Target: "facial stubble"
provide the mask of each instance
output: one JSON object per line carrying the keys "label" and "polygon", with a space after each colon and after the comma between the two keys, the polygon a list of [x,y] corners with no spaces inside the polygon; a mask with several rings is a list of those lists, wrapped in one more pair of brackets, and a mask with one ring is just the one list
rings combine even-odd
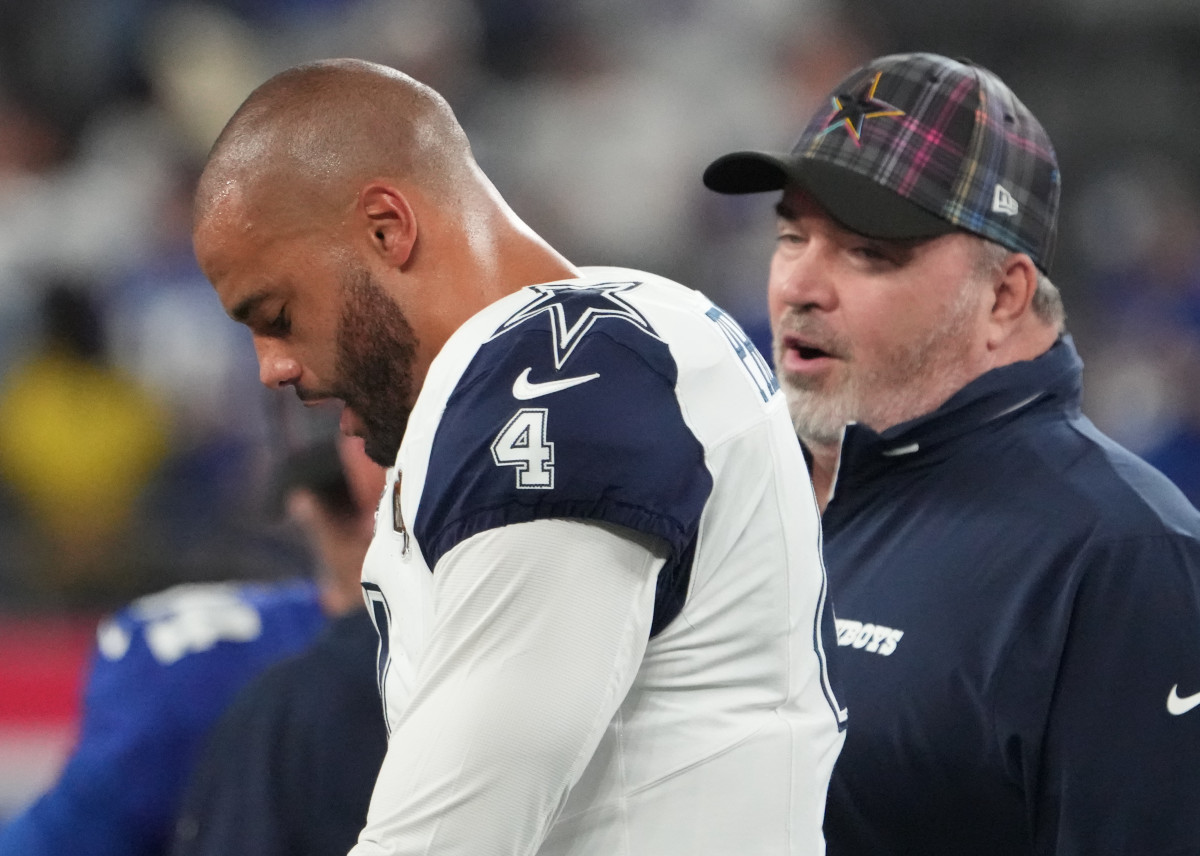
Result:
{"label": "facial stubble", "polygon": [[830,331],[821,329],[822,321],[790,308],[780,320],[775,334],[774,353],[777,367],[783,364],[782,336],[787,333],[815,334],[819,340],[833,342],[832,346],[849,368],[837,387],[823,389],[822,382],[781,371],[780,380],[797,434],[809,446],[834,446],[840,442],[844,426],[855,421],[879,431],[926,414],[939,406],[969,379],[962,374],[971,345],[972,321],[980,281],[974,276],[966,281],[935,323],[928,326],[921,337],[897,344],[878,360],[876,369],[867,369],[856,363],[853,343],[843,339],[835,339]]}
{"label": "facial stubble", "polygon": [[364,427],[364,449],[369,459],[386,468],[393,465],[407,426],[415,396],[413,370],[416,357],[417,338],[405,315],[383,288],[365,268],[351,271],[343,283],[343,307],[336,340],[338,388],[337,394],[360,418]]}

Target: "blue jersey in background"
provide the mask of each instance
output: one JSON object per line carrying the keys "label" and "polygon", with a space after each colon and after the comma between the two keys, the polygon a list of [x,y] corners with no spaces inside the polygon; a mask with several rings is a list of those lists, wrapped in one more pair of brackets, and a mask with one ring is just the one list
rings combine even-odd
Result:
{"label": "blue jersey in background", "polygon": [[79,740],[56,785],[0,831],[0,856],[149,856],[166,852],[183,788],[205,736],[237,691],[269,665],[308,646],[325,623],[314,585],[306,580],[283,583],[219,584],[185,584],[135,601],[100,625],[84,698]]}

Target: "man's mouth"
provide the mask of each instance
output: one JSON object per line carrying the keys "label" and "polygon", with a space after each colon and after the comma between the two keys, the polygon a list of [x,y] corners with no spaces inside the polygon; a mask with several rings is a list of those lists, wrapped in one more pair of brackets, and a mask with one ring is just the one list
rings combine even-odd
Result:
{"label": "man's mouth", "polygon": [[798,336],[791,335],[783,337],[784,351],[795,355],[804,362],[826,358],[834,358],[835,355],[815,342]]}
{"label": "man's mouth", "polygon": [[812,360],[830,356],[827,352],[819,348],[813,346],[797,345],[793,349],[803,360]]}
{"label": "man's mouth", "polygon": [[305,389],[298,386],[293,387],[296,397],[306,406],[313,406],[321,404],[330,400],[335,397],[329,392]]}
{"label": "man's mouth", "polygon": [[779,363],[776,368],[784,376],[791,376],[797,379],[804,376],[818,377],[823,376],[832,367],[833,361],[841,359],[838,350],[825,339],[819,339],[793,333],[783,335],[781,342],[782,346]]}

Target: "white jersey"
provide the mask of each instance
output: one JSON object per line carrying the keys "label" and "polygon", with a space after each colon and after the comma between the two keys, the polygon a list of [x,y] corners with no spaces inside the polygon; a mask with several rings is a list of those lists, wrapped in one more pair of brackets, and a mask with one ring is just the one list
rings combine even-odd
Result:
{"label": "white jersey", "polygon": [[804,461],[773,374],[740,328],[702,295],[659,277],[620,268],[585,268],[580,279],[525,288],[485,308],[455,332],[430,367],[381,502],[362,582],[380,635],[379,680],[391,740],[355,856],[390,854],[586,854],[628,856],[825,853],[821,827],[830,772],[842,744],[846,713],[836,701],[824,654],[835,638],[821,559],[818,515]]}

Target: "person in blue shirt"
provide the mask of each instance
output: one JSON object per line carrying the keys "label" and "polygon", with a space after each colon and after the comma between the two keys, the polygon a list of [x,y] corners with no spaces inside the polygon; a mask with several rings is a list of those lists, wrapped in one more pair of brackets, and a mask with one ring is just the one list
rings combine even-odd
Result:
{"label": "person in blue shirt", "polygon": [[50,789],[0,831],[1,856],[157,856],[166,852],[183,789],[203,738],[237,691],[265,667],[308,646],[325,622],[317,586],[306,579],[279,583],[203,583],[178,586],[136,600],[100,624],[87,678],[79,737],[62,773]]}
{"label": "person in blue shirt", "polygon": [[789,153],[737,152],[714,160],[703,176],[708,188],[724,193],[781,192],[768,291],[776,369],[811,466],[822,517],[824,554],[837,621],[839,675],[851,721],[828,795],[825,829],[830,855],[989,856],[1200,853],[1200,514],[1164,476],[1099,432],[1080,410],[1082,365],[1066,327],[1062,299],[1048,277],[1056,236],[1060,176],[1053,147],[1040,123],[1001,80],[983,68],[927,53],[876,58],[840,81]]}
{"label": "person in blue shirt", "polygon": [[[290,503],[290,512],[312,540],[317,561],[317,579],[272,582],[206,583],[177,586],[136,600],[100,624],[89,672],[79,739],[57,783],[0,831],[0,856],[110,856],[156,856],[169,852],[185,790],[211,731],[238,693],[268,667],[308,649],[336,616],[349,610],[344,575],[331,572],[331,567],[361,566],[366,540],[328,537],[327,529],[317,525],[322,516],[370,514],[382,485],[382,470],[362,456],[341,458],[334,440],[306,441],[286,457],[277,478],[275,504]],[[350,589],[360,608],[363,601],[356,579]],[[365,663],[368,673],[374,669],[368,652]],[[375,632],[366,620],[369,637]]]}

